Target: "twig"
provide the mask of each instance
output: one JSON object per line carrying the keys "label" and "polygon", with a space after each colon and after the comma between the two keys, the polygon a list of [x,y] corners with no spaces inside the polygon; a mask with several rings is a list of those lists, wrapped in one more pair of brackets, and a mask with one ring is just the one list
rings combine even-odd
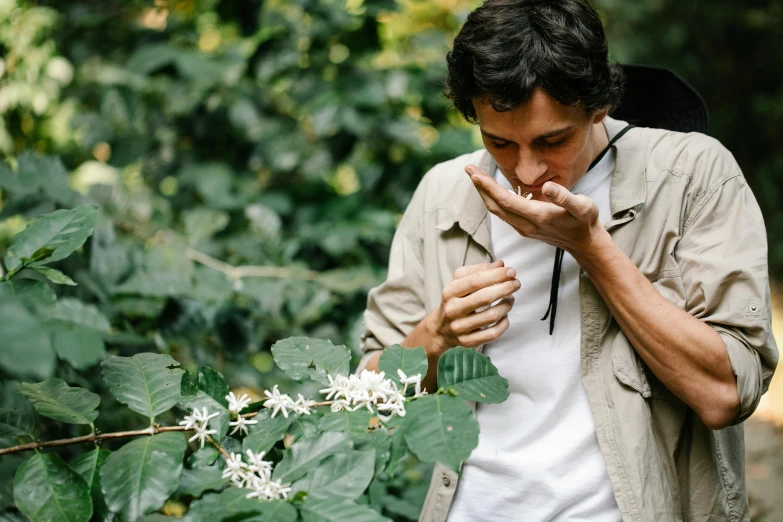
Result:
{"label": "twig", "polygon": [[[97,433],[66,439],[43,442],[39,441],[6,448],[0,449],[0,456],[20,452],[45,448],[88,442],[97,443],[101,441],[106,440],[139,436],[149,436],[165,432],[176,432],[193,431],[182,426],[156,426],[158,425],[139,430],[107,433],[101,434]],[[229,454],[215,441],[211,437],[207,436],[207,440],[227,458]]]}
{"label": "twig", "polygon": [[186,256],[190,259],[203,265],[226,274],[233,280],[238,280],[245,277],[258,277],[315,280],[319,277],[319,272],[308,270],[293,270],[289,268],[273,266],[256,266],[250,265],[238,266],[234,266],[207,255],[188,246],[186,250]]}

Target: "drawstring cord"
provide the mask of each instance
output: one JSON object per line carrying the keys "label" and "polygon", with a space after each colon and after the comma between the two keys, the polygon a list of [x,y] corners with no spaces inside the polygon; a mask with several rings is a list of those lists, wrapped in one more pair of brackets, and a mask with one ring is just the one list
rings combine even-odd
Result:
{"label": "drawstring cord", "polygon": [[[557,247],[556,249],[551,287],[549,305],[545,314],[541,320],[550,319],[549,334],[552,335],[553,333],[557,308],[558,292],[564,252],[563,248]],[[588,171],[597,165],[617,140],[618,140],[628,131],[635,126],[629,124],[611,139],[605,148],[593,161],[588,168]]]}

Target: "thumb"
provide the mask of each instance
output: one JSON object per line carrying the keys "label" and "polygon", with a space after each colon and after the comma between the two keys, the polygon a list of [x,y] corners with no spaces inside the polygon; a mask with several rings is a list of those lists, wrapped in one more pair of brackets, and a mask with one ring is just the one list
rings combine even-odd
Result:
{"label": "thumb", "polygon": [[581,221],[588,223],[592,222],[598,218],[598,208],[596,203],[590,197],[583,195],[575,195],[563,187],[553,182],[548,182],[542,187],[542,191],[547,200],[563,208],[572,215]]}

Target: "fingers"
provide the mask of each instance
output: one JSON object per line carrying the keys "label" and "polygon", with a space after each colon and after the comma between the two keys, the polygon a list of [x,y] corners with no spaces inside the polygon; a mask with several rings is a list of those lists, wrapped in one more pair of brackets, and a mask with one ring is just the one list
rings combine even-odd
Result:
{"label": "fingers", "polygon": [[586,196],[582,195],[575,195],[563,187],[553,182],[546,182],[542,188],[544,196],[551,202],[559,206],[581,221],[591,223],[598,218],[598,210],[597,205],[593,200]]}
{"label": "fingers", "polygon": [[450,321],[455,321],[464,317],[474,312],[479,308],[486,307],[499,300],[511,295],[519,289],[521,285],[517,279],[512,279],[499,284],[494,284],[474,292],[462,298],[449,298],[443,305],[443,311],[446,318]]}
{"label": "fingers", "polygon": [[490,286],[505,282],[515,277],[516,273],[513,268],[501,266],[480,271],[476,271],[458,279],[454,280],[445,287],[443,291],[443,297],[444,301],[456,297],[463,297]]}
{"label": "fingers", "polygon": [[481,312],[467,316],[452,322],[452,330],[458,335],[470,334],[475,330],[483,329],[496,323],[506,317],[512,308],[515,301],[514,296],[507,296],[497,304]]}
{"label": "fingers", "polygon": [[492,327],[482,330],[477,330],[467,335],[459,336],[458,339],[460,345],[467,347],[474,347],[491,342],[499,338],[508,328],[510,324],[507,316],[505,316]]}
{"label": "fingers", "polygon": [[464,266],[457,269],[454,274],[454,279],[460,279],[474,273],[499,267],[501,267],[505,264],[502,260],[498,260],[492,263],[483,263],[472,265]]}

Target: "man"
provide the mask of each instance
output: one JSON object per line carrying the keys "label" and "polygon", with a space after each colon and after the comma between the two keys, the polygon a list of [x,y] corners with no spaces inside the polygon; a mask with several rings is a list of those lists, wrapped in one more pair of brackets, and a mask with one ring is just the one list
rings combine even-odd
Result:
{"label": "man", "polygon": [[425,175],[404,215],[393,242],[387,280],[369,293],[361,366],[375,370],[382,347],[397,343],[407,347],[424,346],[431,364],[425,383],[432,390],[439,356],[457,344],[484,350],[510,384],[507,402],[478,407],[479,444],[463,467],[457,489],[457,473],[437,465],[421,519],[426,521],[567,520],[613,521],[748,520],[742,422],[752,413],[771,378],[778,356],[770,325],[766,235],[760,210],[731,153],[707,135],[629,126],[607,116],[622,94],[622,70],[608,62],[606,41],[599,17],[585,0],[489,0],[469,16],[448,57],[447,95],[468,120],[478,123],[486,149],[438,165]]}

